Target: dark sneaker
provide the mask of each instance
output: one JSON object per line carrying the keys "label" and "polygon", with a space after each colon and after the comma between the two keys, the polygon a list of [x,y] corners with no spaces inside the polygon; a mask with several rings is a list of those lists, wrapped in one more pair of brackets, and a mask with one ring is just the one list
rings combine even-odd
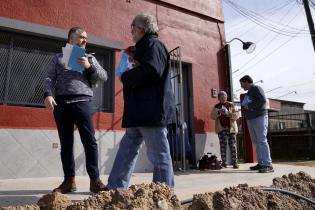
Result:
{"label": "dark sneaker", "polygon": [[261,166],[260,170],[259,168],[259,173],[269,173],[274,172],[273,166]]}
{"label": "dark sneaker", "polygon": [[227,165],[224,163],[221,164],[222,168],[227,168]]}
{"label": "dark sneaker", "polygon": [[69,178],[65,178],[61,185],[57,188],[54,189],[53,192],[59,192],[63,194],[71,192],[75,192],[77,190],[75,181],[75,177],[71,177]]}
{"label": "dark sneaker", "polygon": [[94,181],[92,179],[90,182],[90,191],[94,193],[97,193],[101,191],[107,191],[108,189],[102,182],[100,179],[98,179]]}
{"label": "dark sneaker", "polygon": [[261,167],[263,167],[259,164],[256,165],[251,167],[250,166],[250,170],[260,170]]}
{"label": "dark sneaker", "polygon": [[239,165],[236,163],[234,164],[233,165],[233,169],[239,169]]}

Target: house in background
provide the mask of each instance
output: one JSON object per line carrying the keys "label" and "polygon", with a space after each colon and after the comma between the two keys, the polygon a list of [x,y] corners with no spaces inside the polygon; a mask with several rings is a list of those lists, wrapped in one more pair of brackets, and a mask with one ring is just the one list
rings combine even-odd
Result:
{"label": "house in background", "polygon": [[309,111],[304,110],[305,103],[290,101],[274,99],[269,99],[272,103],[276,103],[280,104],[280,108],[275,112],[269,111],[269,124],[268,139],[270,143],[271,151],[273,158],[278,159],[315,159],[315,127],[313,123],[315,118],[315,112]]}
{"label": "house in background", "polygon": [[274,111],[275,109],[270,109],[269,114],[269,129],[272,130],[277,130],[293,128],[302,128],[306,126],[306,117],[305,113],[304,108],[305,103],[284,100],[274,99],[269,99],[269,103],[271,104],[271,108],[276,104],[279,104],[279,108]]}
{"label": "house in background", "polygon": [[[123,108],[122,86],[119,80],[115,77],[114,70],[120,58],[122,50],[132,44],[130,33],[130,24],[135,15],[143,12],[155,15],[160,29],[159,36],[169,50],[180,49],[175,59],[182,64],[184,120],[187,124],[189,135],[189,141],[192,147],[192,155],[189,160],[190,164],[194,165],[204,153],[209,152],[219,155],[219,145],[217,137],[214,131],[214,121],[210,119],[210,112],[217,99],[211,95],[211,89],[226,90],[228,85],[228,80],[226,71],[224,45],[225,41],[224,24],[221,0],[192,0],[188,1],[170,0],[101,0],[87,1],[79,0],[75,1],[61,0],[56,1],[44,0],[40,1],[26,0],[2,0],[0,7],[0,169],[0,178],[62,176],[59,142],[58,136],[52,113],[43,108],[42,82],[46,72],[46,67],[55,53],[61,52],[61,48],[65,45],[68,29],[74,26],[80,26],[86,29],[89,37],[87,51],[94,52],[101,65],[108,71],[109,77],[108,81],[94,90],[94,121],[96,129],[96,136],[99,146],[99,162],[101,173],[109,173],[120,141],[125,131],[121,127],[121,120]],[[75,154],[77,175],[86,175],[83,149],[77,132],[75,132]],[[135,171],[140,172],[151,171],[152,167],[145,155],[145,145],[139,155]]]}

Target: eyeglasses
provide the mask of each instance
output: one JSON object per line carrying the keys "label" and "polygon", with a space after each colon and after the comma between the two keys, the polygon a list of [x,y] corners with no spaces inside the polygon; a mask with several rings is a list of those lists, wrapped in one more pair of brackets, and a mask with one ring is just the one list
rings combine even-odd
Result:
{"label": "eyeglasses", "polygon": [[80,39],[84,39],[87,40],[87,37],[83,36],[79,36]]}

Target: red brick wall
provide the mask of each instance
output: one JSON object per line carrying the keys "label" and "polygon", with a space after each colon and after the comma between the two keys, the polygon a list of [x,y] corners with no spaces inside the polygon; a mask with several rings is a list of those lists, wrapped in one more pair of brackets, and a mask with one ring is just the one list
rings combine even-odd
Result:
{"label": "red brick wall", "polygon": [[[150,13],[157,16],[161,40],[165,42],[169,50],[178,46],[182,46],[182,61],[192,63],[193,78],[194,112],[196,123],[195,127],[197,133],[214,130],[214,122],[209,118],[209,113],[216,100],[211,97],[211,88],[224,89],[226,85],[226,79],[224,63],[224,55],[221,50],[221,39],[224,39],[224,33],[222,9],[221,1],[190,0],[188,4],[183,4],[181,0],[161,1],[127,0],[78,0],[74,1],[64,0],[53,1],[49,0],[1,0],[0,11],[1,16],[68,30],[71,26],[83,26],[88,33],[100,37],[122,41],[125,47],[131,44],[130,29],[130,23],[134,16],[141,12]],[[12,107],[0,106],[0,127],[21,128],[55,128],[52,114],[47,110],[35,108]],[[116,78],[115,85],[115,113],[97,113],[94,118],[97,129],[121,130],[121,119],[123,107],[122,92],[122,85]],[[116,52],[116,64],[120,56],[120,52]],[[220,37],[219,28],[223,37]]]}

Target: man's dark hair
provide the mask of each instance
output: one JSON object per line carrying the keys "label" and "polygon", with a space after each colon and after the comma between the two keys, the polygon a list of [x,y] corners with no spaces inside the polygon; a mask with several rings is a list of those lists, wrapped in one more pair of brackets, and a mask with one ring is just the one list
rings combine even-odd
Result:
{"label": "man's dark hair", "polygon": [[86,30],[81,27],[73,27],[69,30],[68,35],[68,40],[67,40],[69,43],[70,38],[72,35],[73,34],[80,34],[84,32]]}
{"label": "man's dark hair", "polygon": [[252,84],[253,83],[253,79],[248,75],[243,76],[239,81],[242,82],[246,82]]}

